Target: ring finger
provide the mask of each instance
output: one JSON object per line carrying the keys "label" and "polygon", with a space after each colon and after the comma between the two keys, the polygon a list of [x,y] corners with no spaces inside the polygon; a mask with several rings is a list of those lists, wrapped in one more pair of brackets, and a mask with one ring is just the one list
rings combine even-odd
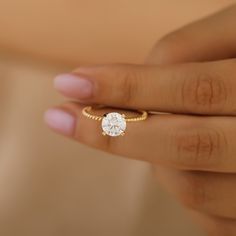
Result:
{"label": "ring finger", "polygon": [[211,171],[224,172],[236,172],[236,158],[234,154],[236,151],[235,138],[236,130],[235,125],[236,119],[233,117],[200,117],[180,115],[150,115],[147,120],[138,122],[129,122],[125,136],[113,138],[108,136],[104,137],[101,133],[101,124],[82,115],[82,108],[79,104],[73,103],[68,103],[59,108],[49,110],[45,116],[46,122],[51,128],[80,142],[95,148],[111,153],[149,162],[155,164],[162,164],[182,169]]}

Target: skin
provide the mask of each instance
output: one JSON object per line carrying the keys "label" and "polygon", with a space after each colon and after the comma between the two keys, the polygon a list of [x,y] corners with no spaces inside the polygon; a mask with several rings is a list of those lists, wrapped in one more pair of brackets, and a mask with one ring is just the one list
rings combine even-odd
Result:
{"label": "skin", "polygon": [[[236,30],[235,26],[236,18],[236,7],[235,5],[221,12],[171,33],[158,42],[144,65],[129,65],[119,64],[84,67],[78,68],[69,75],[63,75],[55,78],[55,88],[64,95],[78,101],[71,103],[67,103],[48,111],[45,116],[46,123],[56,131],[91,147],[129,158],[150,162],[153,166],[154,175],[166,188],[174,196],[187,208],[196,222],[202,226],[209,235],[236,235],[236,92]],[[150,115],[146,121],[129,123],[126,134],[122,137],[112,138],[101,134],[100,123],[82,116],[81,111],[85,104],[102,104],[114,107],[166,112],[171,114]],[[70,86],[61,82],[70,76],[78,79],[89,80],[91,91],[85,86]],[[67,114],[71,122],[67,126],[59,119],[60,113]],[[58,121],[56,125],[52,121]]]}

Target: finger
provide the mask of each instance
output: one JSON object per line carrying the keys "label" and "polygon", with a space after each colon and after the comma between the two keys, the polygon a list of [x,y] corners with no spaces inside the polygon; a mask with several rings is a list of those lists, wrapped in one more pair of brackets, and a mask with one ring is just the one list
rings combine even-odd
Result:
{"label": "finger", "polygon": [[74,139],[89,146],[111,153],[134,159],[145,161],[155,164],[161,164],[179,169],[198,170],[204,170],[222,172],[236,172],[236,158],[234,154],[236,153],[235,137],[236,131],[235,125],[236,119],[232,117],[196,117],[177,115],[150,115],[147,120],[136,122],[128,122],[125,136],[111,137],[102,135],[101,122],[89,119],[82,115],[82,107],[74,103],[70,103],[62,106],[66,113],[60,110],[50,110],[46,115],[46,123],[52,128],[60,133],[65,134]]}
{"label": "finger", "polygon": [[170,64],[184,62],[190,62],[218,60],[222,59],[231,58],[236,56],[236,32],[235,28],[236,16],[236,4],[220,12],[186,26],[166,36],[155,45],[147,60],[147,64]]}
{"label": "finger", "polygon": [[202,226],[202,227],[207,233],[208,236],[225,236],[223,235],[230,236],[235,236],[236,228],[236,220],[222,217],[219,217],[211,215],[198,212],[193,210],[194,211],[190,211],[192,217],[198,224]]}
{"label": "finger", "polygon": [[235,187],[236,179],[236,174],[225,174],[202,172],[181,171],[157,166],[155,169],[155,173],[162,184],[164,184],[168,190],[178,198],[183,205],[190,209],[204,213],[216,216],[234,219],[236,219],[236,191]]}
{"label": "finger", "polygon": [[103,104],[108,106],[152,110],[165,112],[182,113],[207,114],[220,114],[231,115],[236,113],[236,92],[236,81],[235,77],[236,73],[236,60],[226,60],[226,61],[203,63],[195,63],[163,67],[153,66],[122,65],[100,66],[83,68],[79,68],[74,74],[58,76],[55,80],[55,87],[66,96],[77,99],[86,103],[92,103]]}

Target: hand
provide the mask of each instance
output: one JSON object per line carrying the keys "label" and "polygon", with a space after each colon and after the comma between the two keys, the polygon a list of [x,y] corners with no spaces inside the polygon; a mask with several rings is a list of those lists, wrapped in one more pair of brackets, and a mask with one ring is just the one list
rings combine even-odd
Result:
{"label": "hand", "polygon": [[[79,68],[70,74],[58,76],[55,80],[55,88],[68,97],[77,99],[77,103],[68,103],[49,110],[45,116],[47,124],[54,130],[89,146],[115,154],[152,163],[156,170],[156,174],[161,182],[187,207],[209,234],[214,235],[236,235],[236,229],[236,88],[236,59],[232,59],[236,54],[236,5],[224,11],[186,27],[169,35],[157,43],[148,60],[148,65],[115,65],[88,67]],[[88,119],[81,114],[82,104],[103,104],[108,106],[166,112],[172,114],[150,115],[146,121],[130,123],[126,135],[116,138],[101,135],[99,123]]]}

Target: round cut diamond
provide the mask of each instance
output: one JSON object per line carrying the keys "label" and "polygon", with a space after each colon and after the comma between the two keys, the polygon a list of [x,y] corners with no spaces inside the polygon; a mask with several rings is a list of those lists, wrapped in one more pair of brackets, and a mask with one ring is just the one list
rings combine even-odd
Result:
{"label": "round cut diamond", "polygon": [[102,129],[104,133],[105,134],[111,136],[118,136],[124,134],[126,127],[126,121],[124,117],[120,114],[115,112],[113,112],[105,115],[102,121]]}

